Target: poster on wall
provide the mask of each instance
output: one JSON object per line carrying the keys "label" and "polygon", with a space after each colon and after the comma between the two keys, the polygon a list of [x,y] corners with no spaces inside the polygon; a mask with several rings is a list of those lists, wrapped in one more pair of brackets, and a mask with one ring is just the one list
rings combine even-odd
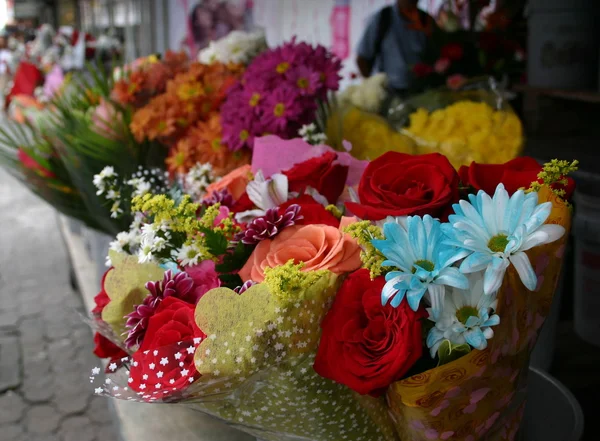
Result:
{"label": "poster on wall", "polygon": [[173,0],[169,5],[170,33],[169,37],[170,47],[176,50],[184,50],[193,56],[197,54],[199,50],[207,46],[209,42],[223,37],[233,30],[249,30],[252,26],[253,0]]}

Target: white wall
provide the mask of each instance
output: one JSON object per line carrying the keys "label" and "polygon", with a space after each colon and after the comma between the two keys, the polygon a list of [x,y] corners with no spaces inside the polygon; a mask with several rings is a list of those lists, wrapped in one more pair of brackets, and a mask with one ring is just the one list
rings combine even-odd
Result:
{"label": "white wall", "polygon": [[[266,29],[268,43],[273,46],[289,40],[295,35],[301,40],[314,44],[318,43],[330,48],[332,41],[333,30],[330,23],[332,12],[335,5],[335,0],[254,0],[255,7],[254,16],[257,25]],[[344,62],[343,74],[346,84],[349,74],[357,71],[355,60],[356,55],[355,51],[369,16],[376,11],[386,5],[392,3],[393,0],[349,0],[350,12],[350,54]]]}

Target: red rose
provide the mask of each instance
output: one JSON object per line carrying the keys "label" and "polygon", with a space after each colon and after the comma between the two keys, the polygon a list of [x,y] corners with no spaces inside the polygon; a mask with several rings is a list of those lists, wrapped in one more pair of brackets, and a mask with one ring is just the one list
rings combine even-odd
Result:
{"label": "red rose", "polygon": [[121,358],[128,357],[128,355],[125,351],[108,339],[99,333],[97,331],[94,336],[94,340],[95,346],[93,353],[99,358],[108,358],[112,361],[120,361]]}
{"label": "red rose", "polygon": [[452,61],[456,61],[461,59],[464,54],[464,49],[460,44],[456,43],[449,43],[441,48],[441,54],[440,58],[446,58]]}
{"label": "red rose", "polygon": [[340,164],[334,164],[338,156],[334,152],[328,151],[322,155],[295,165],[290,169],[282,173],[288,177],[289,187],[289,191],[303,193],[307,187],[312,187],[325,197],[330,203],[335,204],[344,189],[348,173],[348,167]]}
{"label": "red rose", "polygon": [[323,224],[339,228],[340,220],[335,217],[332,213],[328,211],[310,195],[304,194],[297,198],[291,199],[279,206],[279,213],[283,214],[290,205],[296,204],[301,207],[300,213],[304,218],[294,223],[298,225]]}
{"label": "red rose", "polygon": [[95,303],[96,305],[94,309],[92,310],[92,314],[100,318],[101,313],[104,308],[110,301],[110,299],[107,294],[105,290],[105,282],[107,275],[114,267],[110,267],[104,274],[101,281],[101,290],[94,298]]}
{"label": "red rose", "polygon": [[387,152],[370,163],[365,170],[359,184],[358,191],[360,203],[347,202],[346,207],[355,215],[362,219],[375,220],[381,220],[388,216],[424,215],[428,214],[434,217],[440,217],[451,204],[458,200],[458,190],[459,178],[457,173],[445,156],[435,153],[415,156],[396,152]]}
{"label": "red rose", "polygon": [[417,63],[413,66],[412,70],[414,74],[417,78],[422,78],[429,75],[433,72],[433,67],[427,64],[423,63]]}
{"label": "red rose", "polygon": [[369,270],[361,269],[352,274],[345,280],[336,296],[333,304],[322,323],[322,334],[314,365],[314,369],[319,375],[345,385],[361,394],[381,395],[390,384],[402,378],[406,373],[422,355],[421,319],[427,315],[422,309],[417,312],[412,311],[406,302],[402,302],[398,308],[381,304],[381,292],[385,284],[385,278],[381,277],[371,280]]}
{"label": "red rose", "polygon": [[[478,164],[474,162],[468,167],[462,166],[459,171],[460,178],[464,186],[471,186],[477,191],[482,190],[489,195],[493,195],[499,183],[503,183],[507,191],[511,195],[520,188],[528,188],[532,182],[538,181],[537,175],[542,171],[542,166],[534,159],[530,157],[521,157],[511,160],[504,164]],[[567,177],[568,183],[566,186],[554,185],[555,188],[563,188],[566,192],[565,198],[568,200],[571,197],[575,187],[574,179]]]}
{"label": "red rose", "polygon": [[162,397],[184,388],[200,376],[194,365],[194,350],[206,336],[198,327],[195,322],[194,314],[195,306],[174,297],[167,297],[161,303],[154,315],[150,317],[146,334],[139,349],[133,356],[130,373],[131,378],[129,385],[134,391],[151,393],[158,391]]}

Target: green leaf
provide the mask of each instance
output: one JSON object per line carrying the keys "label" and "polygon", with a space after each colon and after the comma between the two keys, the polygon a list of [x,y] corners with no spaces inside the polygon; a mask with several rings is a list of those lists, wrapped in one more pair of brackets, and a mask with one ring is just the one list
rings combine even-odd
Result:
{"label": "green leaf", "polygon": [[222,285],[220,286],[232,289],[234,289],[243,285],[243,282],[241,278],[238,274],[219,274],[219,280],[220,278]]}
{"label": "green leaf", "polygon": [[215,256],[220,256],[226,253],[229,243],[227,239],[223,233],[219,232],[209,229],[202,229],[201,231],[204,235],[205,239],[205,243],[210,253]]}
{"label": "green leaf", "polygon": [[244,265],[247,261],[252,253],[255,247],[254,246],[246,245],[239,241],[234,250],[224,256],[222,263],[216,266],[216,270],[220,273],[231,273],[239,271]]}
{"label": "green leaf", "polygon": [[470,352],[472,350],[468,344],[457,345],[453,345],[449,340],[445,340],[440,346],[437,353],[439,361],[438,366],[444,365],[449,363],[462,357]]}

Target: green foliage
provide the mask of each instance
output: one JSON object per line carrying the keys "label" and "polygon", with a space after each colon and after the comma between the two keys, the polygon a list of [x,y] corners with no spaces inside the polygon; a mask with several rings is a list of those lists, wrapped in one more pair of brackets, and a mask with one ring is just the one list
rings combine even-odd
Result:
{"label": "green foliage", "polygon": [[438,366],[443,366],[441,365],[447,364],[464,356],[469,353],[471,349],[470,345],[466,344],[458,345],[453,345],[449,340],[445,340],[440,346],[437,353],[439,362],[438,361]]}
{"label": "green foliage", "polygon": [[234,289],[238,287],[243,285],[243,282],[241,278],[238,274],[219,274],[219,278],[222,284],[221,286],[227,288]]}
{"label": "green foliage", "polygon": [[218,272],[224,274],[237,272],[242,268],[249,258],[255,247],[250,245],[246,245],[241,242],[238,242],[234,249],[230,251],[223,256],[222,263],[216,265],[216,269]]}
{"label": "green foliage", "polygon": [[204,234],[204,244],[210,253],[215,256],[220,256],[226,253],[229,243],[227,239],[223,233],[219,229],[200,228],[199,232]]}

